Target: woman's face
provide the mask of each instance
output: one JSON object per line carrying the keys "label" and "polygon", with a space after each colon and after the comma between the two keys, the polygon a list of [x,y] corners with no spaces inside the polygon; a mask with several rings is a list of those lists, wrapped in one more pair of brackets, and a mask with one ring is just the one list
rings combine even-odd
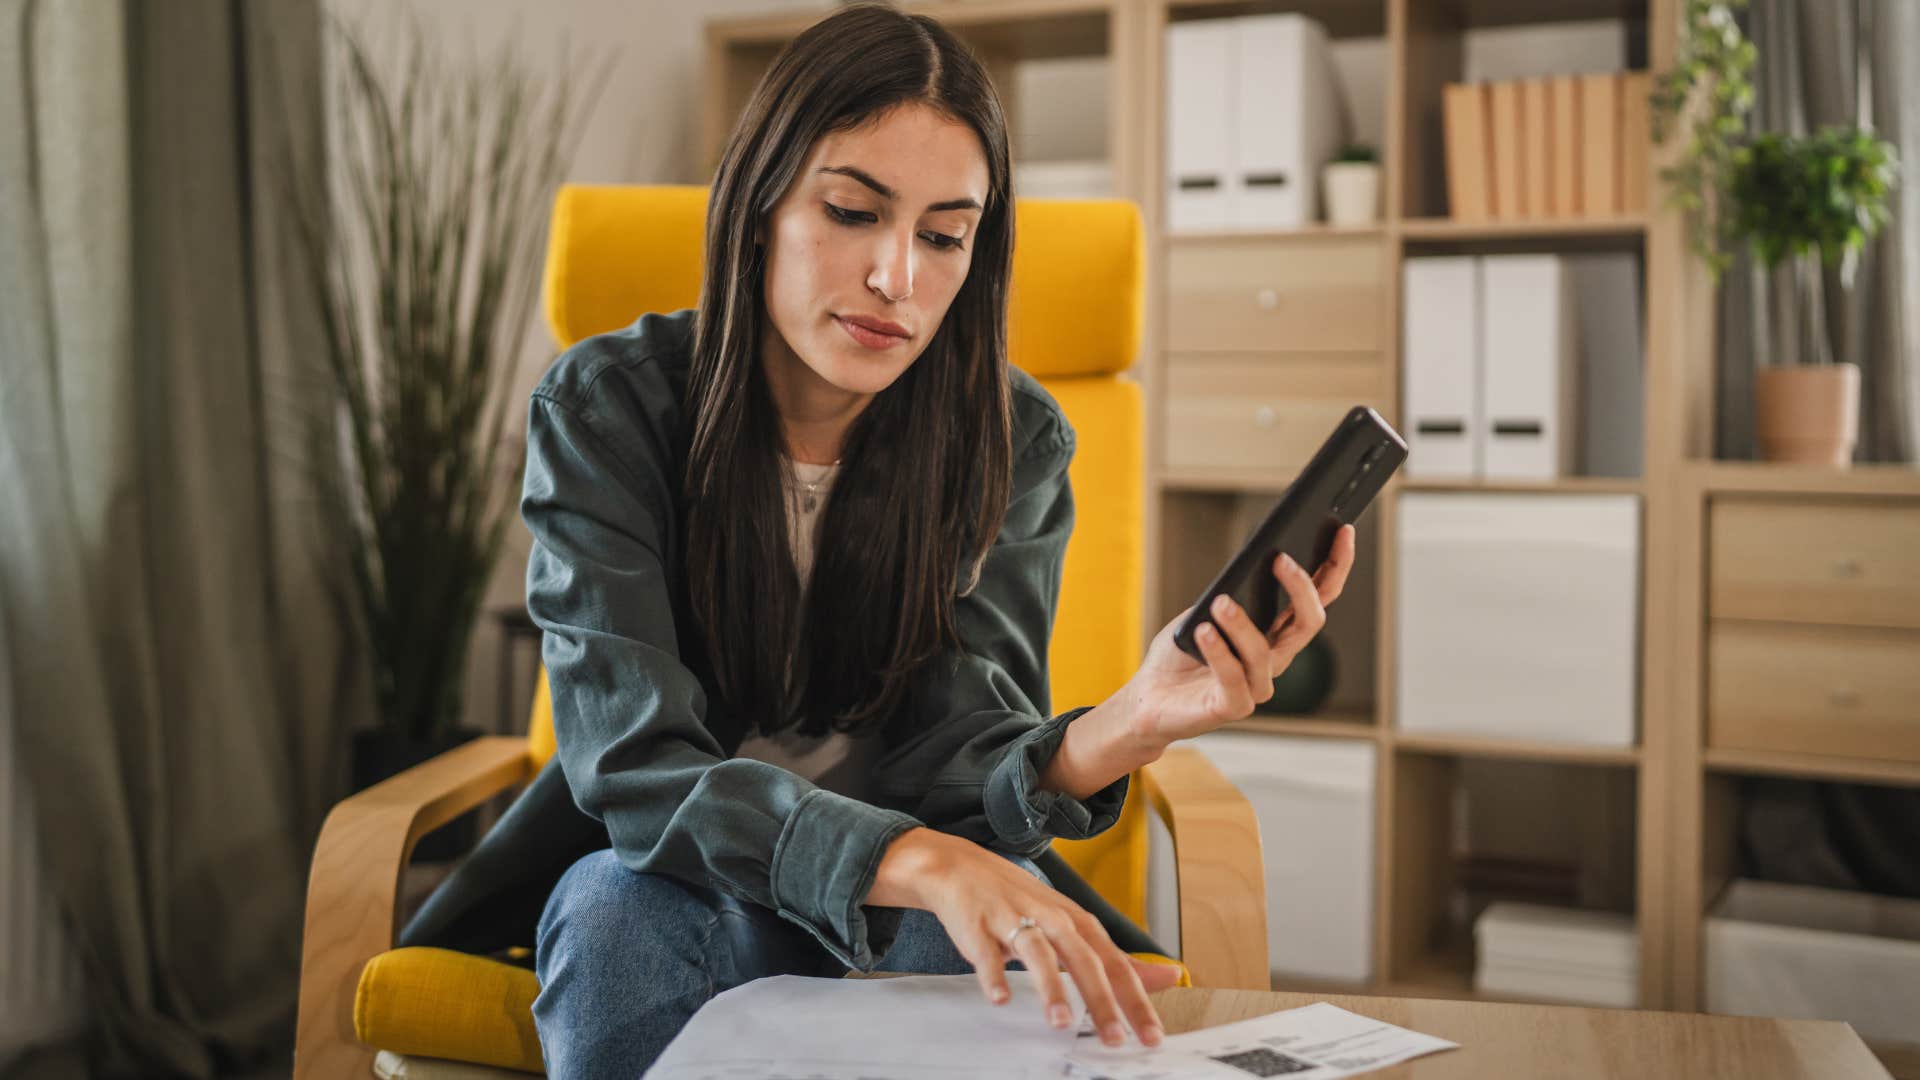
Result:
{"label": "woman's face", "polygon": [[889,387],[927,347],[966,277],[989,183],[985,154],[973,130],[919,103],[896,107],[857,129],[823,136],[765,224],[764,297],[771,327],[763,342],[767,362],[789,368],[778,381],[821,382],[851,395],[869,396]]}

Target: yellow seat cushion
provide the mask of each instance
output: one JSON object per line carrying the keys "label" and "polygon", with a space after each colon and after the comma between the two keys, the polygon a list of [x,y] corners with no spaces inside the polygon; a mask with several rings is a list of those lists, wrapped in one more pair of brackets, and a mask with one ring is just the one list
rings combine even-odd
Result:
{"label": "yellow seat cushion", "polygon": [[388,951],[371,959],[363,969],[356,993],[354,1020],[357,1037],[371,1047],[411,1056],[434,1057],[539,1073],[545,1070],[531,1009],[540,987],[533,971],[492,959],[439,948],[412,947]]}
{"label": "yellow seat cushion", "polygon": [[[437,948],[412,947],[393,950],[374,957],[364,968],[357,989],[354,1017],[356,1035],[368,1046],[412,1057],[429,1057],[544,1074],[542,1052],[530,1009],[540,987],[532,970],[491,959]],[[1175,960],[1151,954],[1134,954],[1142,960],[1179,968],[1179,986],[1192,986],[1188,971]]]}

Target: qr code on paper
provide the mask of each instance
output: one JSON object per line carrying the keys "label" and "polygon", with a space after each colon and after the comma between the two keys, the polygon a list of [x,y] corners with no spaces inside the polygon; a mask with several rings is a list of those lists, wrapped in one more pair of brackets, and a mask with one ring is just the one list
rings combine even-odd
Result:
{"label": "qr code on paper", "polygon": [[1315,1064],[1265,1048],[1256,1048],[1225,1055],[1216,1056],[1212,1059],[1256,1077],[1272,1077],[1310,1071],[1316,1068]]}

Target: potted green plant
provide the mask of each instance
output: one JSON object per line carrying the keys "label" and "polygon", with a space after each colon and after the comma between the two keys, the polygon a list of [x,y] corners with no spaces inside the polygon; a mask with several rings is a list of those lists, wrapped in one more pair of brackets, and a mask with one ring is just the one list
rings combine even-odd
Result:
{"label": "potted green plant", "polygon": [[1789,267],[1801,313],[1797,363],[1765,366],[1756,374],[1755,425],[1762,456],[1771,461],[1839,465],[1851,462],[1856,439],[1861,375],[1857,364],[1835,361],[1817,295],[1823,286],[1823,267],[1837,267],[1842,290],[1852,289],[1861,251],[1886,223],[1896,168],[1893,147],[1868,132],[1850,127],[1828,127],[1806,137],[1761,134],[1736,153],[1729,191],[1733,233],[1746,241],[1755,258],[1766,268]]}
{"label": "potted green plant", "polygon": [[[1860,253],[1884,224],[1898,168],[1892,147],[1861,128],[1829,127],[1811,135],[1748,134],[1755,49],[1741,31],[1736,13],[1746,0],[1689,0],[1684,12],[1674,67],[1662,77],[1651,100],[1653,137],[1663,145],[1684,128],[1685,140],[1662,173],[1672,203],[1688,217],[1689,245],[1716,277],[1732,263],[1733,254],[1743,243],[1765,267],[1789,266],[1795,286],[1789,298],[1801,308],[1799,341],[1792,345],[1799,364],[1763,364],[1755,375],[1755,419],[1761,453],[1767,460],[1847,464],[1856,438],[1860,380],[1857,365],[1834,361],[1825,327],[1818,322],[1824,267],[1838,267],[1842,289],[1851,289]],[[1775,341],[1777,354],[1790,346]]]}
{"label": "potted green plant", "polygon": [[1327,221],[1335,226],[1364,226],[1377,223],[1380,211],[1380,170],[1376,152],[1370,145],[1355,143],[1342,147],[1333,160],[1323,167],[1322,179]]}
{"label": "potted green plant", "polygon": [[397,21],[398,54],[377,64],[359,29],[334,19],[329,22],[330,169],[305,169],[283,156],[283,174],[300,228],[304,273],[323,317],[329,384],[313,397],[314,481],[350,558],[352,608],[373,672],[375,707],[370,726],[354,733],[354,785],[364,787],[476,735],[461,725],[463,679],[473,627],[514,506],[522,453],[504,436],[514,365],[536,299],[545,222],[586,103],[565,74],[548,86],[508,45],[495,57],[448,61],[430,46],[418,21]]}

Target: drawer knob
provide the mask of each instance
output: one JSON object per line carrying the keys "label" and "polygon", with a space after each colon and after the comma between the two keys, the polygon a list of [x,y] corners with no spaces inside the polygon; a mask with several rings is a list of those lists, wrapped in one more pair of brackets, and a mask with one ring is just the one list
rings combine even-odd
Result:
{"label": "drawer knob", "polygon": [[1860,576],[1862,569],[1862,564],[1858,558],[1851,556],[1843,556],[1835,561],[1833,565],[1833,574],[1839,578],[1854,578]]}
{"label": "drawer knob", "polygon": [[1276,290],[1269,288],[1263,288],[1256,293],[1256,301],[1261,310],[1274,311],[1279,305],[1279,295]]}
{"label": "drawer knob", "polygon": [[1834,707],[1849,708],[1857,704],[1859,697],[1856,691],[1850,688],[1840,687],[1832,690],[1829,696],[1830,702]]}
{"label": "drawer knob", "polygon": [[1263,429],[1270,429],[1274,427],[1277,421],[1277,415],[1273,407],[1262,405],[1255,410],[1254,419],[1256,426]]}

